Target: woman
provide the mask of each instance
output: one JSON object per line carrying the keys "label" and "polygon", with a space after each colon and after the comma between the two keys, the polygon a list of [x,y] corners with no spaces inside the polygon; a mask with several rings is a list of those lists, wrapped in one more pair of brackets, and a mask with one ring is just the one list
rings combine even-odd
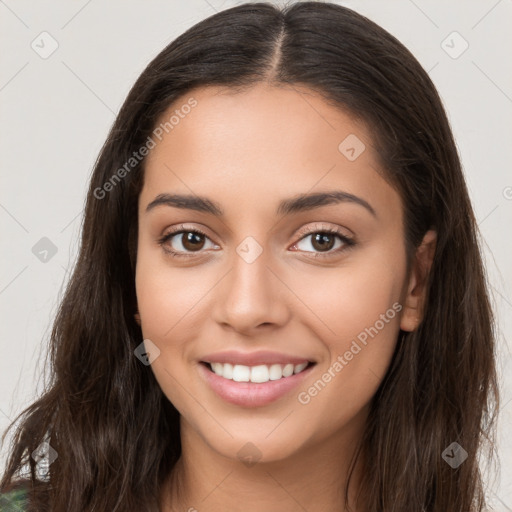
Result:
{"label": "woman", "polygon": [[53,383],[24,413],[0,487],[6,493],[27,461],[32,472],[25,495],[37,510],[152,511],[190,510],[410,512],[477,512],[486,507],[478,456],[491,435],[498,398],[495,369],[493,322],[473,213],[455,145],[439,96],[425,71],[403,45],[377,25],[349,9],[330,3],[303,2],[280,9],[269,4],[245,4],[219,13],[195,25],[165,48],[148,66],[129,93],[97,161],[88,192],[79,258],[52,330]]}

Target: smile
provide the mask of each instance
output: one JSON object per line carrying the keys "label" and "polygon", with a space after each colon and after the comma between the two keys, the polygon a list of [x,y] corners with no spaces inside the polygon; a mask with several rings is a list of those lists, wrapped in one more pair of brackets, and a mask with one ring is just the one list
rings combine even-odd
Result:
{"label": "smile", "polygon": [[237,406],[250,408],[266,406],[287,396],[308,377],[315,367],[317,363],[305,361],[294,364],[288,363],[259,364],[252,366],[222,362],[210,362],[202,361],[197,366],[201,377],[209,388],[222,400]]}
{"label": "smile", "polygon": [[249,366],[237,364],[214,362],[205,362],[215,374],[225,379],[237,382],[265,383],[269,381],[273,381],[283,379],[302,372],[310,363],[306,362],[294,365],[293,363]]}

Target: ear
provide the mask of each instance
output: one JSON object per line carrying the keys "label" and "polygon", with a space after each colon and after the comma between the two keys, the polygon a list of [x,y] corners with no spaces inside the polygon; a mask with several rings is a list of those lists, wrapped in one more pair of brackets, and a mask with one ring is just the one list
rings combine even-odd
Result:
{"label": "ear", "polygon": [[400,324],[400,328],[405,331],[414,331],[422,321],[426,297],[428,278],[431,266],[433,262],[435,252],[437,237],[437,233],[433,230],[429,230],[425,235],[421,244],[417,249],[413,260],[407,285],[406,295],[403,301],[404,306]]}
{"label": "ear", "polygon": [[137,311],[134,315],[134,317],[138,325],[141,326],[141,320],[140,315],[138,311],[137,309]]}

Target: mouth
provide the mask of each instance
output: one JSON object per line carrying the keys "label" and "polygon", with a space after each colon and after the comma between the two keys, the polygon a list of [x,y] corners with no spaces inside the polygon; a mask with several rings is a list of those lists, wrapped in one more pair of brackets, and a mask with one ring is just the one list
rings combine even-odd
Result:
{"label": "mouth", "polygon": [[317,364],[309,360],[294,364],[290,363],[282,364],[261,364],[250,366],[228,363],[201,361],[197,366],[200,376],[208,387],[220,398],[224,401],[240,407],[249,408],[262,407],[289,396],[292,390],[299,386],[311,373]]}
{"label": "mouth", "polygon": [[264,364],[249,366],[239,364],[215,362],[201,361],[201,364],[206,367],[209,371],[222,378],[236,382],[247,382],[259,384],[286,379],[294,375],[302,373],[317,363],[312,361],[308,361],[298,364],[289,363],[283,364]]}

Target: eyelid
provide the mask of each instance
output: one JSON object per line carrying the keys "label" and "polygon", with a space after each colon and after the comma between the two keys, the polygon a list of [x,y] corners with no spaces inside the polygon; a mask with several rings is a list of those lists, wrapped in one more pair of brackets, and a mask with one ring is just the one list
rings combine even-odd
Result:
{"label": "eyelid", "polygon": [[301,236],[300,237],[319,232],[329,232],[338,234],[343,238],[352,240],[351,235],[346,234],[342,232],[340,227],[331,225],[324,223],[320,222],[313,225],[313,226],[309,225],[300,229],[297,233],[297,236]]}
{"label": "eyelid", "polygon": [[335,249],[331,249],[325,252],[306,251],[294,249],[298,252],[304,252],[308,254],[307,258],[322,259],[332,259],[337,257],[356,246],[357,242],[353,236],[347,235],[343,232],[339,226],[326,225],[325,223],[317,223],[312,226],[310,225],[299,230],[298,235],[300,237],[291,247],[296,248],[300,242],[312,234],[321,233],[325,233],[332,236],[337,236],[342,242],[342,246]]}
{"label": "eyelid", "polygon": [[168,229],[166,228],[161,236],[158,237],[159,240],[168,237],[179,234],[191,232],[196,232],[213,241],[211,237],[207,233],[207,229],[200,227],[196,225],[188,225],[183,223],[172,227]]}

